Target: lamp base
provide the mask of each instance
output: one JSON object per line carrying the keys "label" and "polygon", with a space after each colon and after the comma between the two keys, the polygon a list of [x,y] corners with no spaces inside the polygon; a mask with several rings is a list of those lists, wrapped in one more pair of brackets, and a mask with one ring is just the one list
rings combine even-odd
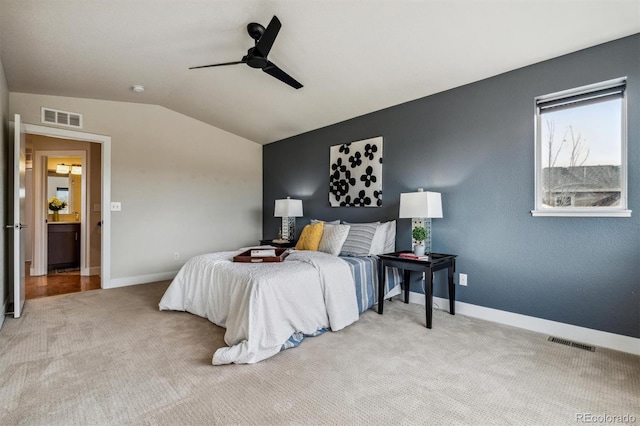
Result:
{"label": "lamp base", "polygon": [[289,241],[295,239],[295,217],[282,217],[282,239]]}
{"label": "lamp base", "polygon": [[[431,235],[432,237],[431,226],[431,218],[412,218],[412,232],[415,227],[424,227],[427,231],[427,237],[424,242],[423,246],[428,254],[432,252],[432,246],[431,241],[432,243]],[[417,246],[417,241],[412,238],[412,247]]]}

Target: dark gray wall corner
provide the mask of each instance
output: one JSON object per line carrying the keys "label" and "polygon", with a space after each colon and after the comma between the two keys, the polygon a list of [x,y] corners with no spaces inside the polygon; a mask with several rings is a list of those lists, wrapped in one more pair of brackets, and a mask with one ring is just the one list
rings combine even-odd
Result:
{"label": "dark gray wall corner", "polygon": [[[442,193],[444,218],[433,220],[433,251],[459,254],[456,271],[468,274],[469,287],[457,287],[457,300],[477,305],[634,337],[640,337],[640,146],[640,33],[632,36],[570,54],[274,143],[264,146],[264,206],[263,226],[265,237],[275,237],[280,223],[273,215],[274,200],[290,196],[303,199],[305,217],[298,220],[298,230],[312,218],[363,221],[397,219],[400,193],[414,191],[420,187]],[[530,213],[534,206],[534,97],[623,76],[628,76],[628,195],[632,218],[566,218],[532,217]],[[330,146],[381,135],[384,139],[383,208],[330,208],[328,200]],[[398,219],[398,249],[408,249],[410,245],[410,219]],[[440,276],[436,283],[436,295],[446,297],[444,282]]]}

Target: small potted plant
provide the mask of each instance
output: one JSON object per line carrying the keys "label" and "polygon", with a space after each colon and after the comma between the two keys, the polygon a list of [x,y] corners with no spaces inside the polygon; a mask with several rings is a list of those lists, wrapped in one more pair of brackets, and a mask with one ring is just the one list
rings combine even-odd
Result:
{"label": "small potted plant", "polygon": [[425,253],[425,247],[424,242],[428,236],[428,232],[423,226],[418,226],[413,229],[412,234],[413,239],[418,243],[414,245],[414,254],[418,256],[423,256]]}
{"label": "small potted plant", "polygon": [[53,216],[52,220],[56,223],[59,219],[59,210],[66,208],[67,204],[67,202],[63,200],[59,200],[57,197],[53,197],[49,200],[48,204],[49,210],[53,211]]}

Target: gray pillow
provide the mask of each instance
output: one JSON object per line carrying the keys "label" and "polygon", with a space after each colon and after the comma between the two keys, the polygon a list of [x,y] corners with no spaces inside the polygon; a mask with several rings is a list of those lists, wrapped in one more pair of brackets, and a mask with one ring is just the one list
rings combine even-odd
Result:
{"label": "gray pillow", "polygon": [[370,252],[372,241],[379,223],[379,222],[355,224],[344,222],[345,224],[349,224],[350,226],[349,232],[346,240],[343,245],[340,255],[345,256],[368,256]]}
{"label": "gray pillow", "polygon": [[325,224],[336,225],[340,224],[340,220],[329,221],[325,221],[316,219],[311,219],[310,223],[324,222]]}

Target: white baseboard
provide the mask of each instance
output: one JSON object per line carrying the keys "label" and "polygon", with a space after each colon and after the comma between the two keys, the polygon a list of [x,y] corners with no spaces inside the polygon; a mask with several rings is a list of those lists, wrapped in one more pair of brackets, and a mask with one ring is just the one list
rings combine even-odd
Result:
{"label": "white baseboard", "polygon": [[[640,355],[640,338],[636,338],[553,321],[525,315],[484,307],[463,302],[455,301],[455,313],[484,320],[516,327],[585,344],[603,347],[637,355]],[[410,292],[409,302],[425,305],[425,294]],[[438,308],[447,311],[449,307],[449,299],[434,297],[433,299]]]}
{"label": "white baseboard", "polygon": [[149,283],[159,281],[169,280],[174,278],[178,271],[172,271],[170,272],[158,273],[129,277],[125,277],[121,278],[111,279],[109,283],[103,283],[102,288],[107,289],[129,286],[133,285]]}

